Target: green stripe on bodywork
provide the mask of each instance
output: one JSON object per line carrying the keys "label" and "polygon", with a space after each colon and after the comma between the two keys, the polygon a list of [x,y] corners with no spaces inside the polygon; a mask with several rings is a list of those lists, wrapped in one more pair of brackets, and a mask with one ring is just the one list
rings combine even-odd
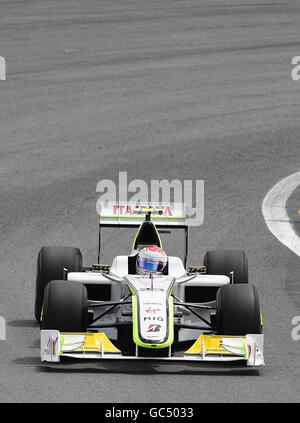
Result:
{"label": "green stripe on bodywork", "polygon": [[59,352],[59,356],[62,356],[63,354],[62,348],[64,343],[65,338],[64,337],[63,335],[60,335],[60,343]]}
{"label": "green stripe on bodywork", "polygon": [[244,355],[244,359],[247,360],[248,360],[248,350],[247,345],[246,338],[244,338],[243,343]]}
{"label": "green stripe on bodywork", "polygon": [[136,345],[140,345],[140,342],[138,332],[138,313],[137,298],[135,294],[133,292],[132,297],[132,308],[133,326],[133,338],[134,342]]}

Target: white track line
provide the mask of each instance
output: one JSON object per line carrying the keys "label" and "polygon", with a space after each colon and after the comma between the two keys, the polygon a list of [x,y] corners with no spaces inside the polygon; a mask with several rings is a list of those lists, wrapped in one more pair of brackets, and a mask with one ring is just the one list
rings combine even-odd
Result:
{"label": "white track line", "polygon": [[283,244],[300,257],[300,238],[294,230],[287,214],[286,209],[286,203],[292,193],[300,184],[300,172],[299,172],[287,177],[280,181],[269,191],[264,200],[262,206],[262,212],[267,225],[272,234]]}

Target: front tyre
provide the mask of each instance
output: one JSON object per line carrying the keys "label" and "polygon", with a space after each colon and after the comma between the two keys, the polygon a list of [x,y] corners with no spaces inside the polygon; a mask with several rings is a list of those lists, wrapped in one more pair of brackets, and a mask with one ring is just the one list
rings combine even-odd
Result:
{"label": "front tyre", "polygon": [[217,293],[216,302],[216,309],[217,307],[216,317],[217,333],[223,335],[244,336],[247,334],[258,334],[262,333],[260,306],[258,294],[256,287],[252,285],[227,285],[220,288]]}
{"label": "front tyre", "polygon": [[86,287],[83,284],[69,281],[52,281],[47,286],[45,290],[42,325],[42,329],[57,330],[61,332],[86,332],[88,319],[88,299]]}

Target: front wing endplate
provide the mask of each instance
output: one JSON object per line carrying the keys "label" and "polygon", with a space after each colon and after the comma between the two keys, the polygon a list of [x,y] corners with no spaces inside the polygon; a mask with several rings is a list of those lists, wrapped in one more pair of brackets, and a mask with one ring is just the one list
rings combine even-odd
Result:
{"label": "front wing endplate", "polygon": [[106,354],[121,355],[121,351],[114,346],[105,333],[61,333],[55,330],[41,330],[41,361],[59,362],[61,356],[72,356],[80,358],[100,358]]}
{"label": "front wing endplate", "polygon": [[193,345],[185,353],[186,356],[196,356],[201,355],[204,362],[209,357],[215,357],[217,362],[219,357],[228,357],[226,358],[234,357],[241,360],[246,360],[248,365],[255,366],[260,365],[264,365],[263,348],[263,334],[252,334],[240,337],[234,336],[206,335],[200,335]]}

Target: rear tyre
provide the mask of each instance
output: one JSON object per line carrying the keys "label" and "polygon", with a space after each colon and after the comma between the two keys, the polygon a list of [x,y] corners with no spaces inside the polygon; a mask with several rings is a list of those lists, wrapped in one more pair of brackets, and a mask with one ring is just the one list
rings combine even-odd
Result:
{"label": "rear tyre", "polygon": [[248,262],[246,254],[243,250],[213,250],[207,252],[204,258],[204,266],[206,266],[207,274],[224,275],[230,277],[230,274],[233,270],[234,274],[234,284],[248,284]]}
{"label": "rear tyre", "polygon": [[228,285],[220,288],[217,293],[216,302],[216,306],[217,310],[216,315],[217,334],[243,336],[247,334],[258,334],[262,332],[260,308],[259,298],[256,287],[252,285]]}
{"label": "rear tyre", "polygon": [[47,286],[45,290],[42,325],[42,329],[58,330],[62,332],[86,332],[88,317],[88,300],[86,287],[83,284],[69,281],[52,281]]}
{"label": "rear tyre", "polygon": [[48,283],[53,280],[63,280],[63,270],[64,268],[71,272],[81,272],[82,268],[82,255],[79,249],[70,247],[43,247],[39,252],[37,264],[36,286],[35,297],[35,317],[38,322],[40,321],[45,289]]}

